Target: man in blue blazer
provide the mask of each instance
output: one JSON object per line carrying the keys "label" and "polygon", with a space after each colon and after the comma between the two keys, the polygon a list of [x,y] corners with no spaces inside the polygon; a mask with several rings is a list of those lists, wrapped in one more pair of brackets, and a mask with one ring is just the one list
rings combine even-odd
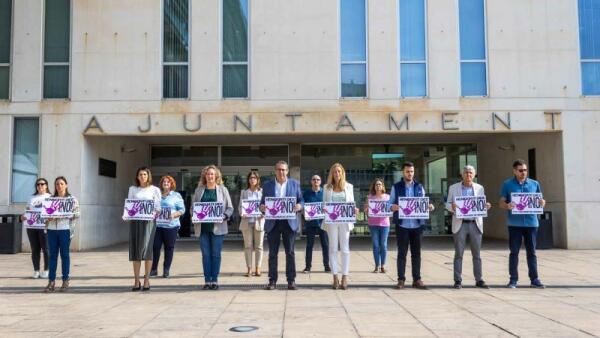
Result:
{"label": "man in blue blazer", "polygon": [[[294,245],[296,232],[299,230],[299,222],[297,217],[293,219],[275,220],[265,220],[265,229],[269,246],[269,281],[266,290],[275,290],[278,276],[278,254],[280,243],[282,238],[286,256],[286,274],[289,290],[296,290],[295,278],[296,274]],[[261,212],[265,213],[265,197],[296,197],[295,211],[298,212],[302,211],[303,201],[302,192],[298,181],[287,177],[289,170],[288,163],[284,161],[280,161],[275,164],[275,175],[276,179],[266,182],[263,186],[263,191],[260,208]]]}

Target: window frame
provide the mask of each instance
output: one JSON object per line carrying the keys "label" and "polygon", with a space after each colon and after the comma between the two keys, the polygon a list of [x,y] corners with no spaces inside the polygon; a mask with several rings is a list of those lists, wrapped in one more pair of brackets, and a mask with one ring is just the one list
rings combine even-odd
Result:
{"label": "window frame", "polygon": [[[9,189],[9,205],[22,205],[27,203],[28,201],[19,202],[15,202],[13,198],[13,185],[14,179],[13,175],[14,169],[14,151],[16,131],[16,121],[19,120],[34,120],[34,119],[38,121],[38,153],[37,174],[37,178],[41,177],[40,176],[40,172],[42,159],[41,155],[42,133],[41,123],[42,121],[42,115],[13,115],[11,118],[11,124],[10,139],[9,143],[10,149],[9,159],[10,167],[10,177],[8,191]],[[33,190],[33,186],[31,189]]]}
{"label": "window frame", "polygon": [[[224,35],[223,31],[224,21],[224,0],[219,0],[219,41],[220,45],[219,52],[219,59],[220,65],[219,80],[220,100],[251,100],[251,73],[250,69],[251,55],[251,12],[252,14],[251,6],[252,0],[246,0],[248,5],[247,24],[247,53],[246,57],[247,61],[223,61],[224,51]],[[247,94],[246,97],[225,97],[223,85],[224,85],[224,70],[225,66],[239,66],[241,65],[245,65],[247,74],[246,89]]]}
{"label": "window frame", "polygon": [[[398,35],[397,61],[399,66],[398,73],[398,96],[400,99],[415,100],[429,98],[429,61],[428,28],[428,0],[423,0],[424,4],[424,39],[425,53],[423,61],[402,61],[401,56],[402,58],[401,43],[402,39],[400,27],[401,24],[400,19],[400,2],[403,0],[397,0],[396,3],[397,8],[396,12]],[[425,96],[403,96],[402,89],[402,64],[425,64]]]}
{"label": "window frame", "polygon": [[[459,97],[464,98],[489,98],[490,92],[489,67],[488,58],[489,60],[488,39],[488,27],[487,0],[481,0],[483,3],[483,27],[485,59],[473,59],[463,60],[461,56],[460,17],[460,0],[456,0],[455,4],[456,8],[457,26],[457,45],[458,71],[458,79]],[[484,95],[463,95],[462,80],[462,63],[484,63],[486,92]]]}
{"label": "window frame", "polygon": [[[187,17],[188,25],[188,41],[187,62],[165,62],[164,59],[165,54],[164,35],[164,31],[165,27],[164,23],[165,9],[164,0],[160,0],[160,11],[161,15],[160,26],[161,27],[160,34],[160,92],[161,100],[168,101],[186,101],[191,99],[191,63],[190,61],[192,57],[192,22],[191,18],[192,12],[192,0],[188,0],[188,19]],[[187,66],[187,97],[164,97],[164,74],[165,66]]]}
{"label": "window frame", "polygon": [[[365,61],[342,61],[342,33],[341,10],[342,0],[338,0],[337,3],[338,34],[338,63],[339,67],[338,78],[338,99],[345,100],[363,100],[369,98],[369,21],[369,0],[364,0],[364,4],[365,10],[364,14],[365,18]],[[365,96],[343,96],[342,87],[342,66],[347,65],[365,65]]]}
{"label": "window frame", "polygon": [[[45,29],[47,0],[43,0],[42,43],[42,47],[41,54],[42,58],[41,81],[40,85],[41,87],[41,96],[43,100],[58,101],[56,100],[70,101],[72,96],[72,66],[73,50],[72,46],[73,38],[73,0],[69,0],[69,51],[68,53],[69,57],[69,62],[46,62],[45,57],[46,33]],[[67,98],[46,98],[44,88],[46,66],[68,66],[68,79]]]}

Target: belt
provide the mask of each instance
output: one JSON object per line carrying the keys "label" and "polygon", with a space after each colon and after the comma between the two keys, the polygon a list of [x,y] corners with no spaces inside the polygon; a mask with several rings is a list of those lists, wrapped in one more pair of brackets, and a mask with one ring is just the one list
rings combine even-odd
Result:
{"label": "belt", "polygon": [[461,222],[466,223],[476,223],[476,220],[471,220],[463,219],[463,221]]}

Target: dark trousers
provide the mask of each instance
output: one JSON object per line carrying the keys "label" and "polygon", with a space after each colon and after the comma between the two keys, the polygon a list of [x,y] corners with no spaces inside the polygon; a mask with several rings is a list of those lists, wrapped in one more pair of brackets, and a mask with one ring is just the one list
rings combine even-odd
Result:
{"label": "dark trousers", "polygon": [[278,276],[278,253],[281,240],[282,238],[286,256],[286,275],[288,283],[295,281],[296,274],[294,246],[295,236],[295,232],[290,227],[286,220],[277,220],[272,230],[267,234],[269,247],[269,283],[276,283]]}
{"label": "dark trousers", "polygon": [[329,267],[329,255],[328,253],[329,249],[328,236],[326,232],[317,226],[306,227],[306,233],[307,239],[306,248],[305,267],[310,270],[312,267],[312,256],[313,248],[315,240],[315,236],[318,234],[320,239],[321,245],[322,250],[323,262],[324,267]]}
{"label": "dark trousers", "polygon": [[413,281],[417,281],[421,279],[420,271],[421,263],[421,246],[423,230],[422,227],[411,229],[404,228],[396,224],[396,233],[398,249],[397,264],[398,280],[405,281],[406,279],[405,273],[406,263],[406,259],[409,247],[410,245],[412,273]]}
{"label": "dark trousers", "polygon": [[163,273],[169,271],[170,269],[173,257],[174,249],[177,237],[177,233],[179,228],[169,228],[157,227],[156,229],[153,246],[153,255],[152,270],[157,270],[160,258],[161,249],[164,245],[164,252]]}
{"label": "dark trousers", "polygon": [[518,281],[518,267],[519,253],[523,239],[525,245],[529,275],[531,281],[538,279],[537,260],[535,248],[536,247],[537,227],[524,227],[508,226],[509,234],[509,246],[510,250],[509,263],[510,282],[514,282]]}
{"label": "dark trousers", "polygon": [[33,265],[35,271],[40,271],[40,251],[42,252],[44,261],[44,270],[49,270],[48,260],[47,236],[44,229],[27,229],[27,233],[31,249],[31,257]]}
{"label": "dark trousers", "polygon": [[64,281],[69,280],[70,266],[70,257],[69,253],[70,241],[70,230],[48,230],[47,235],[48,235],[49,253],[49,281],[55,281],[56,277],[56,272],[58,264],[58,257],[60,253],[61,262],[62,280]]}

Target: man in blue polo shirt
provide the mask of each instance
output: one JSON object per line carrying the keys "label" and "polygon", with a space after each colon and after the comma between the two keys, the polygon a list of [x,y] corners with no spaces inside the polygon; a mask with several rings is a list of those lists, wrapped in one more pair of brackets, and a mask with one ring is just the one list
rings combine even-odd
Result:
{"label": "man in blue polo shirt", "polygon": [[[318,234],[320,239],[323,259],[324,269],[327,272],[331,271],[329,266],[328,241],[328,237],[327,232],[322,229],[321,228],[322,219],[318,219],[304,222],[307,238],[305,264],[304,273],[308,273],[311,271],[312,263],[312,253],[316,235]],[[311,178],[311,187],[303,192],[304,203],[315,202],[323,202],[323,190],[321,187],[321,177],[315,174]]]}
{"label": "man in blue polo shirt", "polygon": [[[509,245],[510,249],[509,264],[509,268],[510,280],[507,286],[510,288],[516,288],[518,279],[518,258],[521,245],[524,239],[527,256],[527,261],[531,283],[531,287],[540,288],[544,288],[544,286],[538,277],[537,260],[535,249],[536,245],[537,230],[539,225],[537,215],[533,214],[521,215],[511,213],[516,204],[511,200],[511,193],[517,193],[521,192],[530,193],[541,193],[541,189],[539,183],[532,179],[528,178],[528,170],[527,165],[524,160],[516,160],[513,164],[513,171],[514,177],[504,182],[501,189],[500,208],[507,210],[507,220],[509,235]],[[541,199],[541,204],[543,208],[545,205],[545,200]]]}

